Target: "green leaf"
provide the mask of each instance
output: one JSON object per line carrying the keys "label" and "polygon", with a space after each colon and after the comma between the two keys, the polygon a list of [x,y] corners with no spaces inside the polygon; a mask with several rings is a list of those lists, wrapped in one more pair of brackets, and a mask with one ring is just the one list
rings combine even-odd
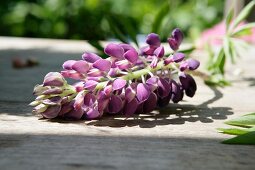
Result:
{"label": "green leaf", "polygon": [[254,8],[255,2],[254,0],[252,0],[249,4],[244,7],[244,8],[236,18],[233,23],[233,28],[236,28],[238,25],[240,23],[247,17],[252,10],[253,6]]}
{"label": "green leaf", "polygon": [[243,129],[237,128],[225,128],[227,129],[223,128],[218,128],[218,129],[220,132],[221,133],[233,135],[241,135],[255,130],[255,128],[248,128],[244,129],[243,127]]}
{"label": "green leaf", "polygon": [[227,15],[225,23],[226,23],[226,29],[228,33],[228,29],[231,22],[233,18],[234,14],[234,10],[232,8]]}
{"label": "green leaf", "polygon": [[229,41],[229,47],[231,59],[231,61],[234,65],[235,63],[235,59],[237,58],[238,54],[237,50],[234,45],[234,44],[230,38]]}
{"label": "green leaf", "polygon": [[248,127],[255,126],[255,114],[248,114],[250,115],[245,115],[238,118],[227,121],[225,123],[229,125],[239,126],[244,127]]}
{"label": "green leaf", "polygon": [[255,131],[251,131],[253,132],[249,132],[235,137],[224,141],[221,143],[228,144],[238,144],[251,145],[255,145]]}
{"label": "green leaf", "polygon": [[252,28],[254,28],[255,26],[255,22],[247,24],[241,26],[235,31],[231,34],[231,36],[236,37],[241,36],[248,35],[252,34]]}
{"label": "green leaf", "polygon": [[230,86],[231,84],[229,81],[225,80],[223,75],[221,74],[216,74],[212,75],[209,77],[210,78],[205,80],[205,84],[209,85],[210,86],[218,86],[222,87],[226,86]]}
{"label": "green leaf", "polygon": [[230,58],[232,62],[233,64],[234,62],[234,57],[231,53],[231,51],[232,51],[234,50],[229,48],[231,48],[230,41],[228,37],[225,37],[223,40],[223,45],[224,53],[226,57],[226,58]]}
{"label": "green leaf", "polygon": [[244,115],[244,116],[248,116],[253,115],[255,116],[255,112],[251,113],[249,113]]}
{"label": "green leaf", "polygon": [[155,17],[155,18],[152,25],[152,32],[157,33],[159,33],[159,30],[162,22],[164,18],[168,13],[170,9],[170,5],[169,5],[168,1],[166,1],[159,10],[159,11]]}

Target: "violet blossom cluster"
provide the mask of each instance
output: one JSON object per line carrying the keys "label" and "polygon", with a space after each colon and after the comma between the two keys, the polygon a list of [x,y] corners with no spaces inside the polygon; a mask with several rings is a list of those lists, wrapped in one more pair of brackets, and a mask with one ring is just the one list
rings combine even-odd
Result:
{"label": "violet blossom cluster", "polygon": [[[37,96],[35,100],[30,105],[34,106],[33,112],[40,114],[45,118],[54,118],[59,117],[73,119],[95,119],[100,118],[104,113],[113,114],[123,114],[127,117],[137,114],[152,112],[157,106],[162,107],[168,105],[169,102],[177,103],[183,99],[184,94],[193,98],[197,88],[196,83],[192,76],[187,74],[199,67],[199,61],[190,58],[185,60],[185,53],[177,52],[183,39],[183,33],[178,29],[174,29],[172,35],[168,39],[169,46],[174,51],[169,55],[165,55],[165,50],[161,43],[158,35],[154,33],[148,35],[146,41],[147,46],[143,47],[138,51],[129,44],[121,44],[111,43],[106,46],[104,52],[110,57],[103,59],[96,54],[88,52],[83,53],[81,60],[68,60],[63,63],[63,71],[59,72],[51,72],[46,75],[44,79],[43,84],[35,86],[33,94]],[[76,84],[69,85],[65,78],[69,78],[77,80]]]}

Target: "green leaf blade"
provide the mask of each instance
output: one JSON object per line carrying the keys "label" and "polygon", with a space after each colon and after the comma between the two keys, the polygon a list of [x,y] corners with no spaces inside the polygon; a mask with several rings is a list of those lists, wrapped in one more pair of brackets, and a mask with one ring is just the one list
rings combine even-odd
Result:
{"label": "green leaf blade", "polygon": [[241,135],[247,133],[251,131],[254,131],[255,129],[255,128],[242,128],[244,129],[236,128],[218,128],[217,131],[218,129],[220,133],[222,133],[232,135]]}
{"label": "green leaf blade", "polygon": [[253,0],[247,5],[246,6],[240,13],[236,18],[233,23],[233,28],[237,27],[250,13],[252,10],[255,4],[255,0]]}
{"label": "green leaf blade", "polygon": [[247,24],[246,24],[242,26],[241,26],[235,31],[231,34],[231,36],[236,37],[240,36],[249,35],[252,33],[252,28],[254,28],[255,26],[255,22]]}
{"label": "green leaf blade", "polygon": [[228,139],[222,142],[224,144],[233,144],[248,145],[255,145],[255,131],[251,131],[253,132],[249,132],[235,137],[230,139]]}
{"label": "green leaf blade", "polygon": [[251,114],[247,115],[245,115],[238,118],[227,121],[225,123],[229,125],[237,126],[246,127],[250,127],[255,126],[255,115]]}
{"label": "green leaf blade", "polygon": [[225,22],[226,24],[226,29],[228,33],[228,29],[233,18],[234,14],[234,10],[232,8],[227,15]]}

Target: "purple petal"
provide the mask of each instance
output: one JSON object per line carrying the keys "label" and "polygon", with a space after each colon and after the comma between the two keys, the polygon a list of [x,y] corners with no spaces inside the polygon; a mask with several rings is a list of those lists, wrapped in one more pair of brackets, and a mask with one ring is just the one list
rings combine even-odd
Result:
{"label": "purple petal", "polygon": [[164,65],[167,65],[173,62],[173,58],[171,57],[169,57],[164,60]]}
{"label": "purple petal", "polygon": [[151,93],[148,99],[148,101],[147,99],[144,103],[143,110],[144,113],[149,113],[155,109],[157,104],[157,95],[155,93]]}
{"label": "purple petal", "polygon": [[53,105],[55,106],[51,106],[46,109],[47,110],[41,113],[42,116],[49,119],[57,117],[59,112],[60,112],[61,108],[61,106],[59,105]]}
{"label": "purple petal", "polygon": [[135,64],[137,62],[138,58],[138,53],[134,50],[128,50],[128,51],[124,53],[124,57],[130,62],[133,64]]}
{"label": "purple petal", "polygon": [[80,73],[73,70],[63,70],[65,71],[61,71],[62,76],[66,77],[67,78],[71,78],[77,80],[79,80],[85,78],[83,74],[80,74]]}
{"label": "purple petal", "polygon": [[93,67],[99,69],[99,70],[108,72],[110,70],[111,66],[111,62],[108,60],[104,59],[101,59],[97,60],[97,61],[93,63]]}
{"label": "purple petal", "polygon": [[48,105],[59,105],[61,103],[62,99],[61,97],[57,96],[54,97],[46,99],[43,100],[42,103]]}
{"label": "purple petal", "polygon": [[182,90],[180,85],[173,80],[172,79],[171,85],[172,89],[171,94],[171,100],[175,103],[177,103],[183,99],[183,90]]}
{"label": "purple petal", "polygon": [[73,108],[74,101],[73,101],[71,102],[70,102],[63,104],[59,113],[58,116],[62,116],[71,111]]}
{"label": "purple petal", "polygon": [[181,53],[175,53],[172,58],[173,61],[177,63],[181,61],[185,58],[185,54]]}
{"label": "purple petal", "polygon": [[72,109],[72,110],[64,115],[65,118],[78,120],[81,119],[84,113],[83,109],[76,110]]}
{"label": "purple petal", "polygon": [[96,96],[94,94],[88,93],[85,95],[84,102],[84,106],[87,107],[93,107],[94,103],[95,105],[96,100]]}
{"label": "purple petal", "polygon": [[185,61],[181,63],[179,67],[180,71],[182,71],[182,72],[186,70],[187,68],[188,70],[188,66],[189,67],[187,62]]}
{"label": "purple petal", "polygon": [[75,110],[77,110],[81,109],[81,108],[84,103],[85,92],[83,91],[82,91],[78,93],[74,100],[75,100],[74,105],[73,106]]}
{"label": "purple petal", "polygon": [[89,119],[95,119],[100,117],[100,114],[98,110],[91,108],[86,112],[86,118]]}
{"label": "purple petal", "polygon": [[144,102],[141,103],[140,102],[135,112],[135,114],[140,114],[144,113],[143,108],[144,110],[143,105],[144,107]]}
{"label": "purple petal", "polygon": [[165,47],[162,46],[158,47],[156,50],[155,48],[154,55],[155,55],[159,58],[162,58],[164,56],[165,50],[164,52],[164,48]]}
{"label": "purple petal", "polygon": [[177,49],[178,51],[179,46],[177,42],[174,38],[168,38],[167,40],[172,50],[176,51]]}
{"label": "purple petal", "polygon": [[134,47],[133,48],[130,44],[126,44],[122,43],[118,45],[124,49],[124,52],[126,52],[130,50],[132,50],[136,51]]}
{"label": "purple petal", "polygon": [[64,62],[62,66],[64,68],[62,69],[68,70],[72,70],[72,68],[73,64],[77,61],[73,60],[68,60]]}
{"label": "purple petal", "polygon": [[60,87],[64,85],[64,78],[60,73],[56,72],[51,72],[47,74],[44,78],[43,86],[56,86]]}
{"label": "purple petal", "polygon": [[112,85],[108,85],[104,88],[103,92],[104,90],[105,95],[109,97],[112,92],[113,88],[112,89]]}
{"label": "purple petal", "polygon": [[183,35],[182,31],[178,28],[177,28],[173,30],[172,33],[172,37],[176,40],[179,45],[180,45],[182,41],[184,36]]}
{"label": "purple petal", "polygon": [[171,98],[171,94],[162,98],[160,97],[158,98],[158,102],[157,103],[159,107],[164,107],[168,105],[170,101]]}
{"label": "purple petal", "polygon": [[136,111],[139,104],[136,98],[133,98],[133,100],[129,102],[126,103],[123,109],[123,114],[127,117],[129,117],[133,115]]}
{"label": "purple petal", "polygon": [[130,86],[128,86],[125,91],[125,100],[128,102],[130,102],[135,98],[136,94],[135,90]]}
{"label": "purple petal", "polygon": [[121,110],[123,106],[121,105],[123,105],[122,100],[119,96],[114,95],[112,96],[111,97],[109,101],[108,109],[107,109],[109,113],[117,113]]}
{"label": "purple petal", "polygon": [[136,93],[137,98],[140,103],[143,102],[148,99],[149,96],[151,92],[149,89],[149,88],[146,84],[140,83],[137,85],[137,95]]}
{"label": "purple petal", "polygon": [[40,85],[36,85],[34,88],[33,92],[34,93],[32,94],[37,96],[43,94],[43,92],[50,89],[52,87]]}
{"label": "purple petal", "polygon": [[186,60],[186,61],[188,65],[189,70],[194,70],[198,68],[200,64],[201,63],[197,60],[193,59],[190,59]]}
{"label": "purple petal", "polygon": [[108,75],[112,77],[116,76],[117,73],[119,69],[117,67],[115,68],[111,68],[109,72],[108,71]]}
{"label": "purple petal", "polygon": [[91,80],[89,80],[85,82],[84,87],[84,88],[89,90],[92,91],[94,90],[98,83],[98,82]]}
{"label": "purple petal", "polygon": [[87,72],[90,68],[89,64],[85,61],[81,60],[80,60],[78,61],[77,61],[72,65],[72,69],[80,73],[87,73]]}
{"label": "purple petal", "polygon": [[115,63],[117,67],[121,70],[125,70],[131,68],[132,66],[128,60],[121,60],[119,61],[118,61]]}
{"label": "purple petal", "polygon": [[158,85],[157,82],[158,84],[158,77],[150,77],[146,82],[147,85],[151,91],[153,91],[157,89]]}
{"label": "purple petal", "polygon": [[160,39],[158,35],[154,33],[150,33],[147,37],[146,42],[148,45],[157,47],[160,46],[160,42],[161,44]]}
{"label": "purple petal", "polygon": [[98,60],[102,58],[100,57],[94,53],[86,52],[82,55],[82,59],[90,63],[93,63]]}
{"label": "purple petal", "polygon": [[90,69],[87,74],[89,77],[97,77],[105,75],[103,74],[105,73],[100,70],[96,68],[92,68],[94,69]]}
{"label": "purple petal", "polygon": [[159,97],[163,98],[169,95],[170,91],[171,91],[171,87],[170,83],[166,80],[162,78],[159,78],[158,83],[158,93]]}
{"label": "purple petal", "polygon": [[183,88],[184,89],[187,96],[192,97],[193,97],[197,89],[197,86],[195,81],[192,76],[183,73],[179,75],[179,78]]}
{"label": "purple petal", "polygon": [[122,60],[120,59],[124,59],[123,54],[124,54],[124,50],[120,45],[112,43],[108,44],[104,50],[104,52],[108,55],[116,58]]}
{"label": "purple petal", "polygon": [[152,68],[156,68],[159,60],[159,58],[155,56],[154,55],[151,63],[150,64],[151,69]]}
{"label": "purple petal", "polygon": [[33,108],[33,112],[35,113],[39,113],[43,112],[47,110],[48,106],[44,104],[41,104],[37,105],[37,106]]}
{"label": "purple petal", "polygon": [[119,78],[118,78],[114,80],[112,85],[113,91],[122,89],[123,88],[124,88],[127,82],[126,80]]}
{"label": "purple petal", "polygon": [[107,107],[109,103],[109,96],[108,96],[103,92],[101,92],[99,96],[98,103],[98,110],[100,113],[101,115]]}
{"label": "purple petal", "polygon": [[84,90],[84,82],[78,82],[72,85],[75,87],[76,91],[76,92],[80,92],[80,91]]}
{"label": "purple petal", "polygon": [[179,47],[183,39],[183,34],[180,29],[177,28],[173,30],[172,35],[169,39],[168,37],[168,42],[170,46],[174,51],[178,50]]}
{"label": "purple petal", "polygon": [[58,87],[53,87],[55,88],[51,88],[49,89],[44,91],[42,94],[45,95],[60,94],[63,92],[63,91],[64,90]]}
{"label": "purple petal", "polygon": [[157,47],[151,46],[147,46],[140,48],[141,53],[140,51],[141,55],[153,55],[155,50]]}

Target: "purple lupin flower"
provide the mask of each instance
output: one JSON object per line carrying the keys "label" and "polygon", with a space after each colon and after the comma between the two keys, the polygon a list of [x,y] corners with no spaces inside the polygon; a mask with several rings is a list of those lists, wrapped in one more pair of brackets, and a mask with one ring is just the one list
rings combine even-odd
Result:
{"label": "purple lupin flower", "polygon": [[137,92],[136,96],[139,102],[141,103],[145,101],[149,98],[151,91],[150,91],[148,86],[146,84],[140,83],[137,85]]}
{"label": "purple lupin flower", "polygon": [[159,36],[157,35],[159,34],[151,33],[147,36],[146,42],[148,45],[156,47],[159,47],[161,43],[160,40]]}
{"label": "purple lupin flower", "polygon": [[138,107],[139,103],[137,99],[136,98],[132,98],[134,99],[129,102],[126,102],[126,103],[123,109],[123,113],[126,117],[130,117],[130,116],[134,115]]}
{"label": "purple lupin flower", "polygon": [[64,85],[64,79],[62,75],[60,73],[56,72],[51,72],[47,74],[44,79],[43,86],[56,86],[60,87]]}
{"label": "purple lupin flower", "polygon": [[93,63],[102,58],[100,57],[96,54],[87,52],[86,52],[82,55],[82,59],[90,63]]}
{"label": "purple lupin flower", "polygon": [[193,97],[197,89],[197,86],[195,81],[192,76],[188,75],[190,74],[185,74],[183,73],[179,75],[179,78],[183,88],[184,89],[187,96],[192,97]]}
{"label": "purple lupin flower", "polygon": [[175,51],[178,50],[179,47],[183,39],[183,34],[180,29],[177,28],[173,30],[172,35],[169,39],[168,37],[168,42],[170,46],[172,49],[173,50]]}
{"label": "purple lupin flower", "polygon": [[112,57],[114,57],[121,60],[125,58],[123,57],[124,53],[124,50],[120,45],[112,43],[108,44],[104,50],[104,52],[108,55]]}
{"label": "purple lupin flower", "polygon": [[[185,59],[185,55],[177,51],[183,39],[183,34],[179,29],[175,29],[168,41],[170,46],[174,51],[170,56],[166,57],[164,48],[161,44],[159,36],[154,33],[149,34],[146,39],[147,46],[141,48],[139,53],[129,44],[119,44],[111,43],[106,46],[104,52],[110,57],[103,59],[95,53],[85,52],[82,56],[82,60],[68,60],[62,64],[63,70],[60,72],[50,72],[44,78],[43,85],[36,85],[33,92],[37,97],[30,105],[34,107],[33,112],[50,119],[58,117],[66,119],[97,119],[101,117],[106,113],[115,114],[122,114],[129,117],[135,114],[148,113],[152,111],[157,106],[162,107],[168,105],[169,102],[177,103],[182,100],[184,93],[189,97],[193,97],[196,91],[197,87],[194,79],[183,71],[189,70],[189,73],[198,68],[200,64],[196,59]],[[70,78],[77,81],[72,85],[68,84],[65,78]],[[179,79],[176,79],[176,75],[179,75]]]}

